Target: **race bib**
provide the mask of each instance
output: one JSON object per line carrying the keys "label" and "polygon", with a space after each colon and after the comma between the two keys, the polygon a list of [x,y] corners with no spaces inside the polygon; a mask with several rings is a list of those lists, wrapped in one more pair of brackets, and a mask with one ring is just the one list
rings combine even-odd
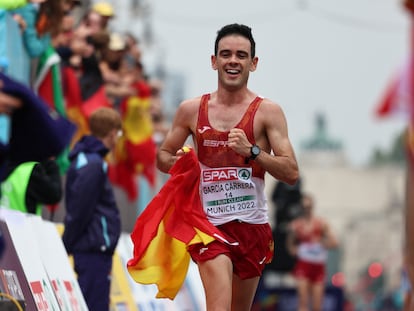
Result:
{"label": "race bib", "polygon": [[249,213],[258,206],[257,199],[257,191],[252,180],[252,172],[251,168],[228,167],[223,168],[203,169],[201,177],[201,191],[204,210],[208,217],[212,218]]}
{"label": "race bib", "polygon": [[301,243],[298,250],[298,257],[303,260],[310,261],[308,262],[322,263],[326,261],[327,256],[327,252],[325,248],[323,247],[321,243],[312,243],[308,242],[310,243]]}

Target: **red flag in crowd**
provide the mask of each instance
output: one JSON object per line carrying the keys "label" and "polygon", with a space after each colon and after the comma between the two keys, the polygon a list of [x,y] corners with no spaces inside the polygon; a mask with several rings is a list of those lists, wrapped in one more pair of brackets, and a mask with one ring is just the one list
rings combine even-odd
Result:
{"label": "red flag in crowd", "polygon": [[110,167],[109,174],[111,181],[125,191],[130,201],[136,200],[138,193],[138,187],[135,179],[138,174],[144,176],[152,187],[155,187],[156,177],[156,145],[153,139],[153,129],[151,117],[149,113],[151,89],[146,82],[141,81],[134,84],[137,94],[126,98],[121,102],[120,109],[123,122],[123,136],[118,143],[113,162]]}
{"label": "red flag in crowd", "polygon": [[158,288],[157,298],[167,298],[174,299],[185,279],[191,257],[185,248],[189,245],[200,243],[207,244],[215,240],[230,244],[237,245],[228,241],[224,235],[213,225],[207,219],[201,204],[199,189],[200,167],[195,152],[191,150],[177,161],[170,171],[171,177],[148,205],[141,215],[137,219],[131,237],[134,247],[133,258],[128,261],[127,268],[131,276],[136,282],[144,284],[156,284]]}
{"label": "red flag in crowd", "polygon": [[97,109],[101,107],[112,107],[112,106],[107,97],[104,84],[92,95],[83,102],[82,109],[84,116],[88,119],[91,114]]}
{"label": "red flag in crowd", "polygon": [[[376,109],[376,115],[380,117],[391,117],[398,116],[408,121],[407,127],[405,135],[405,146],[407,153],[407,158],[414,163],[414,95],[413,80],[409,77],[412,75],[404,75],[393,81],[386,91],[382,100]],[[409,73],[414,73],[414,70]]]}
{"label": "red flag in crowd", "polygon": [[407,120],[408,123],[405,140],[408,160],[414,160],[414,109],[414,17],[414,0],[404,0],[403,4],[412,19],[411,24],[411,51],[407,62],[404,67],[391,82],[385,92],[383,97],[376,108],[375,112],[377,116],[382,117],[400,116]]}
{"label": "red flag in crowd", "polygon": [[73,68],[68,66],[64,66],[62,70],[63,82],[63,87],[65,100],[66,112],[68,119],[72,121],[77,127],[77,131],[73,137],[72,144],[79,140],[81,137],[89,132],[88,120],[82,109],[83,103],[79,81]]}
{"label": "red flag in crowd", "polygon": [[128,140],[122,137],[118,142],[114,158],[109,167],[109,176],[112,182],[124,190],[128,198],[131,202],[136,200],[139,194],[136,179],[137,174],[142,174],[148,181],[151,187],[155,187],[156,177],[156,168],[155,164],[156,152],[156,144],[151,137],[139,144],[135,144]]}
{"label": "red flag in crowd", "polygon": [[409,62],[396,76],[391,82],[386,89],[382,98],[376,108],[375,112],[378,117],[385,118],[383,117],[397,116],[405,118],[409,117],[413,100],[412,83],[411,75],[412,71],[412,62]]}

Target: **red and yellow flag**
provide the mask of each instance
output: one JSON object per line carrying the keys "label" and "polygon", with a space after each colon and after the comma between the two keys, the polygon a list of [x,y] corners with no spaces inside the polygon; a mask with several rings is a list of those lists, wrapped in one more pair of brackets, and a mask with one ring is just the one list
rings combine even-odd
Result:
{"label": "red and yellow flag", "polygon": [[191,150],[177,161],[170,171],[171,177],[138,218],[131,236],[134,247],[133,258],[128,261],[127,268],[132,278],[137,282],[143,284],[156,284],[158,288],[157,298],[165,298],[174,299],[185,279],[191,257],[187,251],[187,246],[197,243],[207,244],[215,240],[230,244],[238,244],[227,241],[225,236],[213,225],[208,221],[202,207],[199,192],[200,167],[195,152]]}
{"label": "red and yellow flag", "polygon": [[136,176],[141,175],[146,178],[150,186],[154,188],[156,183],[156,144],[153,138],[153,127],[150,112],[150,88],[146,82],[140,81],[133,85],[137,92],[137,95],[127,97],[120,103],[120,109],[123,122],[123,129],[124,135],[118,142],[116,151],[112,162],[109,169],[109,175],[112,183],[122,188],[127,195],[130,201],[135,201],[139,195],[138,190],[138,186],[136,183]]}

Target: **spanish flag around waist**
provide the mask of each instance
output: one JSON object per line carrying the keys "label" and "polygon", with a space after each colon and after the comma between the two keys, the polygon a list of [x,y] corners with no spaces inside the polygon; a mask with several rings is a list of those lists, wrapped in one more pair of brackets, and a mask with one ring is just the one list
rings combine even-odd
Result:
{"label": "spanish flag around waist", "polygon": [[190,245],[202,242],[206,245],[215,240],[234,245],[239,243],[227,241],[224,235],[213,225],[207,219],[202,207],[199,191],[200,167],[195,152],[191,150],[176,162],[169,172],[172,176],[148,205],[144,211],[137,219],[131,237],[134,247],[133,258],[128,261],[127,268],[132,278],[137,282],[143,284],[156,284],[158,288],[157,298],[165,298],[174,299],[184,282],[190,262],[190,256],[186,248]]}

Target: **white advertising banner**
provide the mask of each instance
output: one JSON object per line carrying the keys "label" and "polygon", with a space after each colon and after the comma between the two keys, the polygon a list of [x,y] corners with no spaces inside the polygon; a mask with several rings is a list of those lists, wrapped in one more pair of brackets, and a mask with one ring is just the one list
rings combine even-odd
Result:
{"label": "white advertising banner", "polygon": [[36,239],[43,264],[60,307],[62,311],[87,311],[88,309],[85,302],[68,257],[55,223],[43,220],[38,217],[32,217],[28,219],[32,224],[34,231],[37,236]]}
{"label": "white advertising banner", "polygon": [[[19,258],[24,272],[30,287],[38,311],[59,311],[59,305],[55,296],[50,282],[42,261],[40,251],[36,240],[37,236],[29,218],[40,216],[28,215],[23,213],[10,210],[0,209],[1,218],[6,222],[14,247]],[[46,240],[44,243],[48,243]]]}
{"label": "white advertising banner", "polygon": [[44,220],[39,216],[19,212],[10,210],[0,209],[0,218],[6,222],[13,244],[19,259],[36,305],[37,311],[88,311],[87,307],[63,244],[59,233],[54,223]]}

